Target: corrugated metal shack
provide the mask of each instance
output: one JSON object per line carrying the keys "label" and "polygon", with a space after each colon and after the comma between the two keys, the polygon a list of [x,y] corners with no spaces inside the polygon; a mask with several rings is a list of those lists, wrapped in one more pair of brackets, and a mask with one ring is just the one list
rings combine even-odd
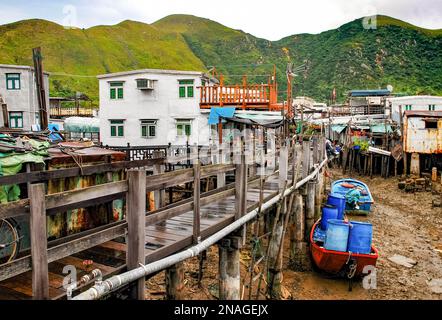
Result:
{"label": "corrugated metal shack", "polygon": [[403,119],[403,139],[404,143],[405,163],[412,174],[420,175],[421,171],[431,171],[432,167],[436,167],[442,171],[442,111],[405,111]]}

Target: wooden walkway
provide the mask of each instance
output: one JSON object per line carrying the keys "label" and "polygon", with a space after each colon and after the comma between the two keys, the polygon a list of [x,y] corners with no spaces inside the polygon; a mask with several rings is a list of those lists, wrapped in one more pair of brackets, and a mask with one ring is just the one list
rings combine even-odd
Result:
{"label": "wooden walkway", "polygon": [[[66,292],[63,287],[63,268],[68,265],[74,265],[77,269],[77,280],[94,269],[100,269],[106,278],[126,270],[126,256],[127,246],[124,242],[117,239],[103,243],[99,245],[52,262],[48,264],[49,278],[49,294],[51,299],[58,299],[65,298]],[[155,261],[185,249],[193,243],[193,209],[171,218],[145,227],[145,245],[146,263]],[[201,239],[205,239],[235,221],[235,193],[201,206],[200,211],[201,218],[200,223]],[[0,282],[0,300],[32,299],[32,272],[28,271]],[[256,178],[248,183],[247,196],[247,213],[259,207],[260,191],[260,178]],[[272,175],[265,182],[263,186],[263,199],[269,199],[280,193],[278,181],[278,175]],[[83,264],[83,260],[93,260],[93,265],[87,267]],[[234,186],[232,186],[226,190],[234,190]],[[291,179],[291,171],[288,178]]]}
{"label": "wooden walkway", "polygon": [[[0,205],[0,219],[12,219],[19,216],[29,217],[30,223],[31,252],[0,266],[0,299],[61,299],[67,296],[62,282],[68,274],[62,273],[66,266],[75,266],[77,271],[77,280],[96,269],[101,271],[104,279],[116,274],[139,267],[140,262],[150,263],[177,253],[213,235],[281,193],[282,186],[291,187],[294,179],[299,185],[315,179],[314,167],[322,163],[325,156],[325,142],[318,143],[317,139],[302,142],[302,146],[294,141],[288,146],[284,146],[261,159],[261,165],[275,163],[279,168],[266,167],[268,175],[259,177],[255,173],[255,159],[246,157],[246,153],[238,154],[229,153],[234,163],[201,165],[199,154],[194,167],[168,172],[163,171],[168,162],[163,159],[151,159],[111,163],[79,168],[22,173],[12,176],[0,177],[0,185],[27,184],[28,198]],[[114,200],[126,198],[126,219],[48,242],[45,225],[46,217],[69,210],[100,204],[107,204]],[[107,182],[89,187],[52,194],[45,194],[46,185],[50,180],[104,173]],[[168,189],[186,184],[193,186],[192,197],[166,205],[164,192]],[[214,178],[220,183],[217,189],[201,193],[200,187],[203,180]],[[146,193],[154,192],[156,211],[146,213]],[[111,178],[113,172],[125,171],[128,179],[114,182]],[[227,185],[225,178],[234,172],[235,182]],[[74,297],[83,289],[93,285],[93,280],[73,293]],[[154,175],[147,175],[146,168],[152,168]],[[142,296],[140,279],[137,296]],[[94,264],[86,265],[85,260],[91,260]],[[296,180],[292,177],[296,171]]]}

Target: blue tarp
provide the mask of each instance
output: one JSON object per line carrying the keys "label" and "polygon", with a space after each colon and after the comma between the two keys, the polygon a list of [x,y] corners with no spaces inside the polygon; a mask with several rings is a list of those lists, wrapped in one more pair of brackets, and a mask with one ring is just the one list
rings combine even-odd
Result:
{"label": "blue tarp", "polygon": [[54,142],[57,141],[62,141],[63,139],[58,132],[59,132],[59,125],[57,124],[48,124],[48,128],[51,132],[51,134],[49,136],[50,141]]}
{"label": "blue tarp", "polygon": [[226,118],[230,118],[234,116],[235,111],[235,107],[214,107],[216,108],[211,108],[211,109],[208,122],[210,126],[211,125],[218,124],[219,122],[220,116]]}

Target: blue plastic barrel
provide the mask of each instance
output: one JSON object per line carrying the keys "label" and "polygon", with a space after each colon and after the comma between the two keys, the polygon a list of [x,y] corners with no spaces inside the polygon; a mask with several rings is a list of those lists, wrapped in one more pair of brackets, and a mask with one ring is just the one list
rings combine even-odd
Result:
{"label": "blue plastic barrel", "polygon": [[335,193],[330,193],[327,199],[327,204],[333,205],[337,207],[338,211],[338,214],[337,219],[343,219],[344,217],[345,209],[346,205],[346,201],[345,196]]}
{"label": "blue plastic barrel", "polygon": [[347,223],[342,220],[334,219],[329,219],[328,222],[328,227],[326,232],[326,236],[324,246],[325,250],[331,250],[345,252],[347,251],[347,247],[350,227],[348,223]]}
{"label": "blue plastic barrel", "polygon": [[338,210],[336,206],[327,204],[327,205],[324,206],[322,210],[321,227],[322,230],[327,230],[327,223],[329,219],[337,219],[338,217]]}
{"label": "blue plastic barrel", "polygon": [[348,251],[351,251],[353,253],[368,254],[371,252],[372,236],[372,223],[359,222],[355,221],[350,221],[350,229],[348,243]]}

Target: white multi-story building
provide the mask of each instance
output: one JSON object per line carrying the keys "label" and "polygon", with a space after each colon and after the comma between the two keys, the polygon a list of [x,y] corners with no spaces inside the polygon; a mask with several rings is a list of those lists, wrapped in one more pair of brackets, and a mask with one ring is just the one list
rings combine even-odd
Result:
{"label": "white multi-story building", "polygon": [[[40,123],[39,118],[39,110],[37,93],[34,69],[28,66],[8,65],[0,64],[0,95],[8,110],[8,122],[10,128],[27,130],[31,130],[31,126]],[[49,74],[44,72],[44,84],[46,91],[46,104],[49,108]],[[0,111],[0,126],[4,127],[5,123],[3,117],[3,113]]]}
{"label": "white multi-story building", "polygon": [[391,117],[393,121],[400,122],[401,117],[400,112],[400,108],[402,110],[402,114],[406,111],[442,111],[442,96],[405,96],[403,97],[387,98],[387,106],[390,105],[390,108],[386,108],[391,110]]}
{"label": "white multi-story building", "polygon": [[100,138],[103,145],[116,146],[126,146],[128,142],[132,146],[143,146],[166,145],[170,143],[174,145],[194,144],[209,145],[210,128],[208,124],[208,115],[200,113],[200,93],[197,87],[205,85],[208,81],[202,72],[166,70],[145,69],[97,76],[99,80],[100,118]]}

